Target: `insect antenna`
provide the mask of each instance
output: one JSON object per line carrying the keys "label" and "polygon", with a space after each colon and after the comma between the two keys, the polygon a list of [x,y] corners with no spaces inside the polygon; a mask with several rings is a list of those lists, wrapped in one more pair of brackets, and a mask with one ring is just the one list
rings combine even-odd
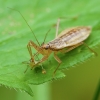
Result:
{"label": "insect antenna", "polygon": [[21,12],[13,8],[7,7],[8,8],[16,11],[19,12],[19,13],[22,17],[30,29],[34,36],[39,46],[40,46],[40,44],[37,39],[32,29],[24,17],[21,13]]}
{"label": "insect antenna", "polygon": [[46,34],[43,42],[42,45],[44,44],[47,36],[51,29],[49,29]]}

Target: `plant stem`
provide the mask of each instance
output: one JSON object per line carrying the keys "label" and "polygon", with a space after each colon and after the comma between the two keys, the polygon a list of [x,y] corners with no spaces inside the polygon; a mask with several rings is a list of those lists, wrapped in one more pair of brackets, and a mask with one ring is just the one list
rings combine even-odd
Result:
{"label": "plant stem", "polygon": [[100,90],[100,81],[99,79],[98,85],[96,90],[95,95],[93,99],[94,100],[99,100]]}

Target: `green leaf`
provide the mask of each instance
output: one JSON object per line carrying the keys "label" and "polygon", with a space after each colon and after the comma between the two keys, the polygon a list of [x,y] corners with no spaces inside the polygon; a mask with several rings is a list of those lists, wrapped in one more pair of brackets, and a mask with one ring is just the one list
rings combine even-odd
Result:
{"label": "green leaf", "polygon": [[[8,65],[8,66],[0,68],[0,82],[1,84],[9,87],[10,88],[14,87],[12,88],[17,89],[23,90],[28,93],[32,96],[33,96],[33,93],[31,89],[27,83],[22,80],[23,79],[23,75],[21,74],[17,71],[19,67],[20,68],[22,66],[16,65],[18,66],[14,65],[13,67]],[[16,69],[16,71],[14,74],[14,70]]]}
{"label": "green leaf", "polygon": [[[29,84],[33,84],[36,85],[41,84],[45,82],[54,80],[55,79],[59,79],[64,77],[65,76],[63,72],[60,70],[72,67],[89,59],[89,58],[94,55],[88,50],[88,48],[83,45],[65,54],[63,53],[58,54],[59,58],[63,61],[61,65],[57,71],[55,76],[53,79],[52,75],[58,64],[55,60],[52,54],[48,60],[43,63],[43,64],[44,65],[40,65],[33,69],[32,71],[30,67],[26,73],[23,72],[26,70],[27,65],[23,64],[22,63],[22,62],[27,61],[29,61],[30,57],[26,46],[27,46],[29,40],[35,41],[33,42],[37,43],[33,35],[23,19],[17,12],[7,8],[7,6],[14,8],[20,11],[30,25],[34,32],[39,42],[42,43],[43,41],[43,37],[45,37],[45,33],[50,29],[52,25],[56,24],[57,20],[57,18],[61,17],[65,17],[69,19],[61,20],[60,24],[59,33],[65,29],[70,27],[81,26],[90,26],[92,27],[92,31],[90,36],[89,37],[85,42],[88,46],[94,50],[95,47],[99,44],[100,44],[100,17],[99,19],[100,13],[99,14],[100,5],[99,7],[100,2],[99,0],[93,1],[95,0],[86,0],[82,1],[78,0],[76,2],[73,0],[65,0],[61,1],[61,0],[56,1],[52,0],[48,1],[44,0],[38,1],[39,0],[34,0],[34,4],[32,0],[30,2],[28,1],[25,2],[24,0],[20,1],[21,2],[9,0],[9,2],[2,1],[0,5],[1,9],[0,10],[0,40],[0,84],[13,88],[22,90],[27,92],[28,93],[32,96],[33,94]],[[48,42],[54,39],[55,35],[55,28],[52,28],[47,37],[46,42]],[[42,74],[42,68],[41,66],[46,70],[46,74]],[[72,17],[76,17],[74,16],[79,16],[75,19],[72,19]],[[33,47],[33,53],[35,53],[36,52]],[[23,4],[23,6],[20,5]]]}

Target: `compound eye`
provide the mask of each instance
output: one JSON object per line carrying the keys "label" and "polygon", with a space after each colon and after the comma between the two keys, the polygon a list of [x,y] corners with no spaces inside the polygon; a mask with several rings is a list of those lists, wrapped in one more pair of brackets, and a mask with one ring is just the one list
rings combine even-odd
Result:
{"label": "compound eye", "polygon": [[48,44],[45,48],[46,50],[49,49],[49,45]]}
{"label": "compound eye", "polygon": [[49,47],[44,48],[47,50],[48,48]]}

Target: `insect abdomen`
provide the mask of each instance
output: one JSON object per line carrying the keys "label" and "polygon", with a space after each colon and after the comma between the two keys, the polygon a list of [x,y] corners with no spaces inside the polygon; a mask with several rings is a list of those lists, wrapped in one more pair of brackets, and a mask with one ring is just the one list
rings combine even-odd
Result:
{"label": "insect abdomen", "polygon": [[67,35],[66,37],[65,35],[65,39],[63,35],[62,40],[63,41],[66,43],[66,46],[72,46],[77,44],[83,41],[88,38],[89,34],[90,36],[91,28],[89,27],[79,27],[70,31],[69,32]]}
{"label": "insect abdomen", "polygon": [[83,41],[89,37],[87,36],[89,36],[91,31],[91,27],[74,27],[76,28],[72,28],[68,31],[69,30],[65,30],[61,33],[63,34],[59,36],[61,37],[59,37],[54,40],[50,42],[49,43],[49,44],[51,48],[51,49],[56,50],[62,49],[66,47],[75,45]]}

